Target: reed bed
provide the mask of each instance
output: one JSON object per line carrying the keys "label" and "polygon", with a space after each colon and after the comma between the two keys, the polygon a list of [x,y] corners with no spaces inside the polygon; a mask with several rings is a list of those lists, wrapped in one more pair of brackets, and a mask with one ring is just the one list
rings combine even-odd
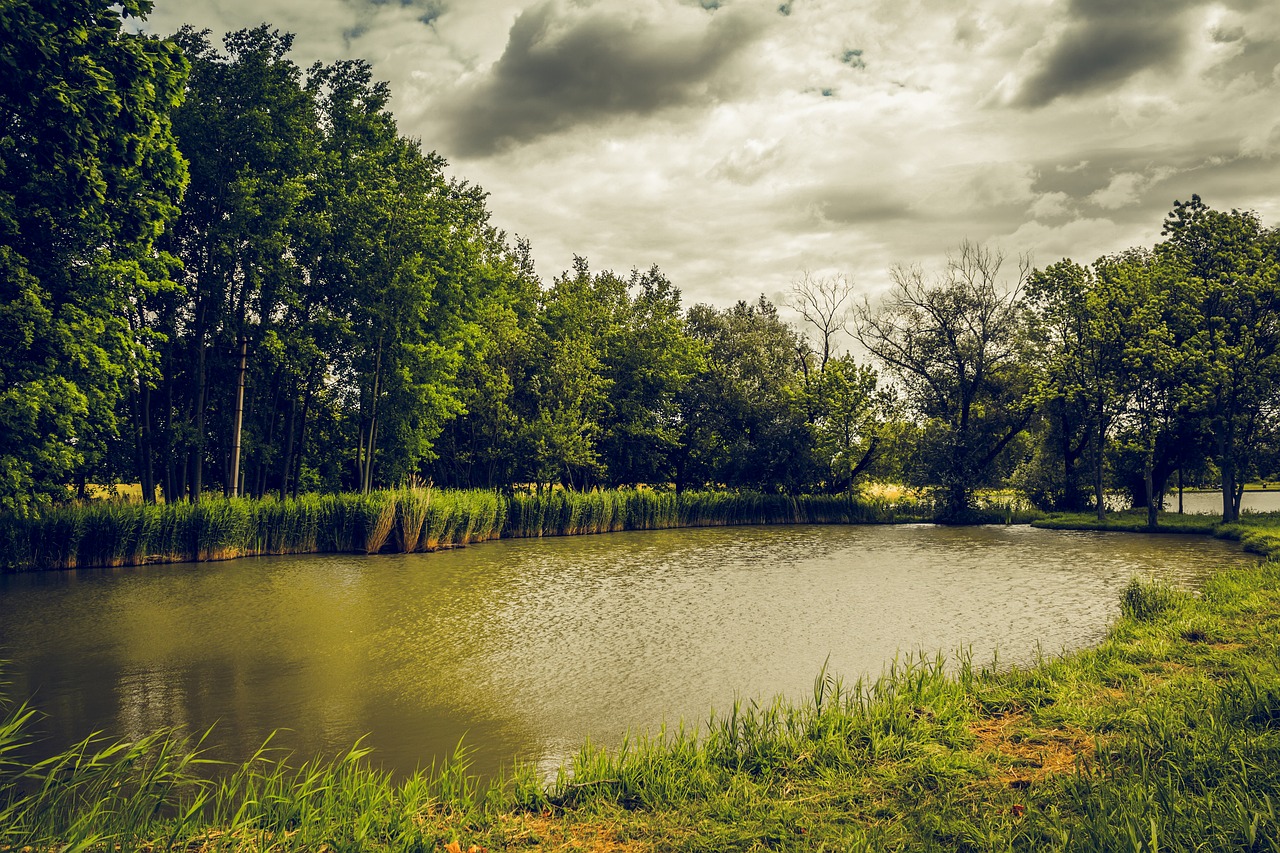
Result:
{"label": "reed bed", "polygon": [[152,505],[120,502],[100,502],[56,508],[37,515],[0,517],[0,570],[15,571],[113,567],[159,563],[221,560],[260,555],[405,552],[451,547],[494,537],[501,532],[506,502],[497,494],[482,491],[434,492],[407,489],[359,494],[307,494],[294,499],[209,498],[197,504],[178,502]]}
{"label": "reed bed", "polygon": [[[812,496],[706,491],[679,493],[649,490],[546,491],[538,494],[408,488],[360,494],[306,494],[294,499],[209,498],[197,504],[178,502],[152,505],[130,502],[96,502],[55,508],[35,515],[0,517],[0,570],[15,571],[113,567],[159,563],[222,560],[248,556],[320,553],[366,553],[431,551],[495,539],[594,534],[621,531],[733,525],[816,523],[859,524],[930,520],[933,505],[908,496],[893,501],[878,497]],[[988,521],[1002,520],[997,512]]]}

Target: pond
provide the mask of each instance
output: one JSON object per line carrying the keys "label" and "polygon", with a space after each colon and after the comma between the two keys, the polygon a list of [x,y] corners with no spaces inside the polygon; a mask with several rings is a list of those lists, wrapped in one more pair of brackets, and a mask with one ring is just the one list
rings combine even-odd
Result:
{"label": "pond", "polygon": [[[1223,505],[1221,491],[1186,491],[1183,495],[1183,509],[1185,513],[1221,515]],[[1241,512],[1280,512],[1280,490],[1250,490],[1242,494]],[[1165,508],[1170,511],[1176,511],[1178,507],[1178,496],[1176,489],[1165,496]]]}
{"label": "pond", "polygon": [[712,708],[727,709],[736,698],[767,700],[778,693],[803,700],[824,662],[847,681],[879,674],[895,655],[971,649],[976,662],[1024,662],[1098,641],[1118,611],[1118,592],[1134,574],[1194,586],[1215,569],[1254,561],[1231,544],[1200,537],[1044,531],[1023,527],[948,528],[920,525],[708,528],[538,540],[509,540],[432,554],[372,557],[328,555],[0,577],[0,651],[13,697],[30,697],[43,714],[44,753],[97,731],[131,739],[169,725],[199,732],[212,725],[217,757],[243,759],[277,728],[275,743],[301,757],[338,754],[363,735],[380,765],[402,774],[448,755],[465,738],[478,773],[493,773],[517,756],[553,768],[585,741],[614,744],[627,732],[704,721]]}

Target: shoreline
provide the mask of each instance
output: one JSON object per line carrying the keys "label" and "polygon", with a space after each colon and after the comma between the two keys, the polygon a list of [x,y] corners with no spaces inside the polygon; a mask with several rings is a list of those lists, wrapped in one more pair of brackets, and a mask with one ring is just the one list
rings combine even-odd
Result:
{"label": "shoreline", "polygon": [[[868,524],[936,522],[930,505],[907,500],[894,502],[837,495],[789,495],[743,492],[661,492],[630,490],[505,495],[486,491],[397,490],[360,494],[308,494],[295,499],[213,499],[196,504],[94,504],[61,508],[33,517],[0,516],[0,573],[206,562],[266,555],[338,553],[415,553],[473,544],[496,538],[532,538],[639,530],[766,524]],[[1039,515],[1007,506],[973,511],[972,523],[1013,523]]]}

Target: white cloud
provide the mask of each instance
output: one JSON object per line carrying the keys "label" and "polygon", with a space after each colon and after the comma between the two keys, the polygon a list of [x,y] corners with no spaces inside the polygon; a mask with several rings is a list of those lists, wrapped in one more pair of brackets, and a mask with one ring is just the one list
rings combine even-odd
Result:
{"label": "white cloud", "polygon": [[1035,220],[1065,216],[1071,212],[1070,197],[1064,192],[1050,192],[1037,195],[1027,210]]}
{"label": "white cloud", "polygon": [[[1275,112],[1280,21],[1263,3],[1179,1],[1189,10],[1148,56],[1157,66],[1176,54],[1179,62],[1159,73],[1114,66],[1124,85],[1104,86],[1062,58],[1061,38],[1080,29],[1064,0],[796,0],[788,17],[777,13],[777,0],[727,0],[714,12],[688,0],[560,2],[548,45],[588,23],[624,43],[637,73],[651,67],[643,59],[681,39],[696,47],[713,22],[749,21],[750,43],[713,68],[682,54],[707,82],[669,78],[654,109],[631,89],[630,108],[613,109],[610,89],[579,90],[576,107],[494,154],[453,147],[460,94],[490,75],[511,46],[513,24],[545,0],[311,0],[159,0],[153,28],[169,32],[184,20],[219,31],[267,22],[296,33],[298,64],[362,55],[391,83],[401,128],[451,159],[453,172],[485,187],[497,226],[531,239],[540,271],[546,278],[570,266],[573,253],[585,254],[594,267],[622,269],[658,262],[691,301],[727,302],[782,290],[804,269],[844,270],[870,291],[884,286],[892,262],[935,264],[963,238],[985,241],[1052,260],[1065,254],[1082,260],[1154,239],[1173,200],[1198,192],[1216,206],[1272,211],[1280,172]],[[1032,75],[1051,61],[1057,48],[1060,76],[1041,80],[1046,98],[1074,81],[1082,85],[1033,109],[1010,108]],[[558,83],[538,90],[548,108],[560,108]],[[564,62],[564,92],[571,95],[573,63]]]}

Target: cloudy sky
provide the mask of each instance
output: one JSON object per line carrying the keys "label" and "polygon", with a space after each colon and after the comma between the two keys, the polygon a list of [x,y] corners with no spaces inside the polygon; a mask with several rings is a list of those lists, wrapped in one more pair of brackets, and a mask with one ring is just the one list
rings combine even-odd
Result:
{"label": "cloudy sky", "polygon": [[400,127],[449,159],[451,172],[485,187],[497,225],[531,240],[540,273],[547,280],[583,254],[596,269],[659,265],[692,301],[725,305],[763,292],[775,298],[804,272],[848,274],[869,294],[885,286],[893,263],[935,265],[963,239],[985,242],[1043,265],[1068,255],[1082,261],[1154,240],[1173,201],[1198,193],[1213,207],[1255,209],[1269,226],[1280,223],[1280,11],[1271,0],[439,0],[158,0],[147,28],[165,34],[185,22],[219,33],[265,22],[296,34],[294,58],[299,64],[364,57],[391,86]]}

